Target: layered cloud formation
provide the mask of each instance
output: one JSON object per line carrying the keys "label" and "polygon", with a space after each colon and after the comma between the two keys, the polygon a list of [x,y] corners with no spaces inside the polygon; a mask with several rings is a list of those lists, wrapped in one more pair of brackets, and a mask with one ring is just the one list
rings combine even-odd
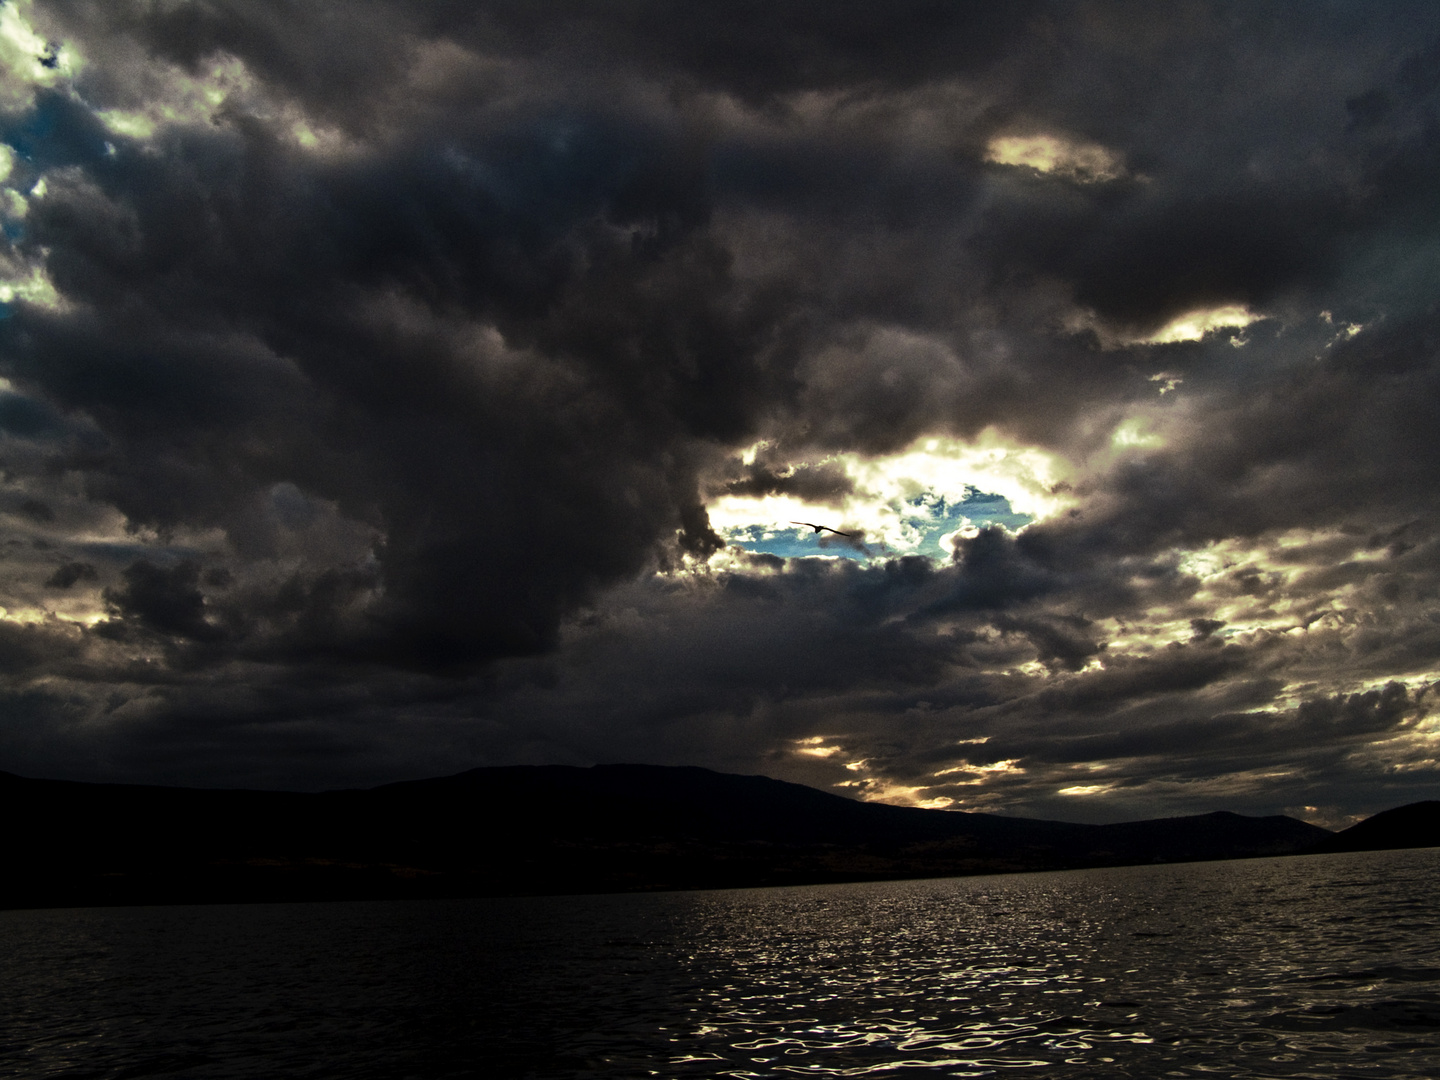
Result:
{"label": "layered cloud formation", "polygon": [[1328,823],[1436,793],[1440,730],[1431,714],[1440,655],[1440,12],[1425,4],[945,4],[380,3],[9,1],[0,7],[0,459],[0,768],[33,775],[261,786],[359,784],[510,762],[652,761],[765,773],[893,801],[1100,821],[1216,808],[1290,812]]}

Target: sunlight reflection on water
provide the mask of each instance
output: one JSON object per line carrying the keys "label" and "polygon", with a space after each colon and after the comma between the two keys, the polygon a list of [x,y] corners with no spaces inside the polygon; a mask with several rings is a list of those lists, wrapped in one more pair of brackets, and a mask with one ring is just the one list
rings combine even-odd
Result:
{"label": "sunlight reflection on water", "polygon": [[1047,1075],[1426,1078],[1440,1075],[1440,907],[1433,900],[1440,850],[1431,850],[979,878],[683,894],[441,902],[0,912],[0,1076],[631,1077],[986,1076],[1043,1066]]}

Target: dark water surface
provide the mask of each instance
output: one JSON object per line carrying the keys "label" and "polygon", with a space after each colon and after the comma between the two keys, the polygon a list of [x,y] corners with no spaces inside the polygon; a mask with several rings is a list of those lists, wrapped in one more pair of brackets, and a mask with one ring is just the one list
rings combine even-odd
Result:
{"label": "dark water surface", "polygon": [[0,912],[0,1077],[595,1077],[998,1076],[1032,1069],[1044,1076],[1437,1078],[1440,1070],[1440,849],[943,880],[679,894],[498,900]]}

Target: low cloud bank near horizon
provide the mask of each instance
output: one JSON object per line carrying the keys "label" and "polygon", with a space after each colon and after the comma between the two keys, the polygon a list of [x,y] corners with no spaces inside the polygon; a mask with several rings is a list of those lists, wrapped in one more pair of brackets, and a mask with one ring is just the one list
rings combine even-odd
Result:
{"label": "low cloud bank near horizon", "polygon": [[881,801],[1095,821],[1209,811],[1285,812],[1330,825],[1440,792],[1440,439],[1440,14],[1429,5],[1065,4],[732,5],[685,12],[657,4],[139,3],[0,4],[0,769],[39,777],[310,789],[369,784],[497,764],[638,761],[756,772]]}

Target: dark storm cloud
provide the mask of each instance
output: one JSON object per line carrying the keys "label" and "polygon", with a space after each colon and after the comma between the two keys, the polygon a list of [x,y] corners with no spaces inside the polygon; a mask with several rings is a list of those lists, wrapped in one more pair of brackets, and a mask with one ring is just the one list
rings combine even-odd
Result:
{"label": "dark storm cloud", "polygon": [[758,463],[749,469],[747,475],[740,479],[729,481],[723,489],[726,494],[755,496],[792,494],[804,500],[835,503],[854,490],[854,481],[840,468],[833,464],[810,465],[806,464],[777,471]]}
{"label": "dark storm cloud", "polygon": [[[1430,493],[1440,479],[1440,453],[1424,433],[1440,421],[1440,356],[1436,350],[1437,317],[1427,312],[1377,328],[1332,349],[1302,369],[1279,372],[1268,386],[1216,393],[1204,429],[1182,448],[1152,451],[1110,473],[1102,495],[1075,517],[1028,533],[1017,545],[1045,564],[1075,566],[1124,554],[1146,554],[1171,546],[1322,524],[1344,524],[1369,532],[1372,523],[1383,522],[1387,529],[1418,528],[1414,514],[1433,514]],[[1367,537],[1355,536],[1350,551],[1367,547]],[[1321,557],[1343,562],[1342,553],[1331,550]]]}
{"label": "dark storm cloud", "polygon": [[69,659],[79,651],[79,643],[74,635],[38,626],[17,626],[7,623],[0,627],[0,671],[7,675],[25,674],[51,667],[59,660]]}
{"label": "dark storm cloud", "polygon": [[[1434,48],[1435,26],[1413,5],[1394,4],[1375,12],[1343,7],[1307,26],[1287,25],[1284,63],[1276,63],[1275,42],[1260,25],[1280,9],[1212,7],[1217,23],[1188,25],[1183,16],[1153,24],[1159,32],[1148,42],[1142,33],[1122,46],[1103,26],[1113,7],[1080,32],[1093,49],[1050,52],[1058,65],[1041,94],[1066,77],[1086,79],[1088,93],[1044,101],[1044,120],[1126,150],[1132,171],[1127,180],[1058,192],[1052,184],[1016,184],[992,210],[982,236],[1003,274],[1044,274],[1069,284],[1077,301],[1122,325],[1148,330],[1193,307],[1235,302],[1263,307],[1339,281],[1347,259],[1409,214],[1427,215],[1434,204],[1434,84],[1414,77]],[[1219,19],[1257,16],[1245,34],[1219,32]],[[1366,48],[1347,49],[1346,34],[1372,34]],[[1125,106],[1125,95],[1150,96],[1151,105]],[[1374,120],[1357,124],[1354,103],[1365,101],[1359,113]],[[1237,94],[1249,99],[1236,123]]]}
{"label": "dark storm cloud", "polygon": [[82,580],[95,581],[98,576],[95,568],[92,564],[76,561],[71,561],[59,566],[46,582],[47,586],[60,589],[67,589]]}
{"label": "dark storm cloud", "polygon": [[746,0],[719,10],[704,6],[678,13],[665,4],[652,1],[623,5],[582,1],[538,7],[520,2],[488,4],[479,21],[467,4],[438,5],[427,28],[436,31],[455,30],[478,41],[532,55],[574,51],[590,57],[618,58],[664,81],[679,80],[732,93],[759,104],[787,92],[865,86],[872,83],[907,86],[988,66],[1022,33],[1040,5],[1024,1],[995,9],[963,7],[934,0],[904,0],[882,11],[866,3],[809,0],[778,6]]}
{"label": "dark storm cloud", "polygon": [[43,501],[33,498],[23,499],[18,508],[19,512],[33,521],[39,523],[53,522],[55,518],[54,511]]}
{"label": "dark storm cloud", "polygon": [[[876,794],[898,784],[978,808],[1005,806],[1061,816],[1119,817],[1174,808],[1201,812],[1215,797],[1256,812],[1298,803],[1347,798],[1346,785],[1363,789],[1374,766],[1366,747],[1408,733],[1428,714],[1428,703],[1396,682],[1373,691],[1307,696],[1297,709],[1279,702],[1285,684],[1275,674],[1306,665],[1283,635],[1171,644],[1145,657],[1108,657],[1102,667],[1076,672],[1096,644],[1079,618],[974,614],[960,625],[916,617],[930,592],[952,586],[955,570],[927,570],[804,566],[758,580],[743,575],[696,594],[627,592],[620,610],[641,614],[643,623],[607,620],[583,631],[567,664],[505,689],[483,707],[492,745],[524,758],[642,753],[653,760],[678,763],[699,752],[724,768],[757,760],[814,784],[858,779],[841,766],[858,761]],[[1087,778],[1117,785],[1119,809],[1095,809],[1052,794]],[[1422,759],[1388,783],[1397,798],[1424,792],[1436,774]],[[945,768],[958,779],[990,776],[986,800],[935,772]],[[1015,671],[1025,660],[1051,657],[1064,678]],[[1263,784],[1216,784],[1216,776],[1270,773]],[[1349,662],[1339,638],[1328,645],[1325,663]],[[806,738],[834,756],[806,757],[795,748]],[[984,771],[1008,759],[1013,776]],[[1062,634],[1071,654],[1053,647]]]}
{"label": "dark storm cloud", "polygon": [[1091,658],[1103,650],[1104,644],[1094,640],[1093,634],[1087,632],[1093,623],[1082,615],[1062,615],[1042,619],[1034,618],[1029,619],[1001,616],[994,620],[993,625],[1002,632],[1022,634],[1035,648],[1036,656],[1042,663],[1074,671],[1080,670]]}
{"label": "dark storm cloud", "polygon": [[[631,157],[652,151],[609,141],[583,120],[572,125],[573,146],[553,150],[558,121],[541,119],[465,149],[506,163],[522,202],[508,206],[476,177],[457,136],[383,164],[298,178],[263,137],[231,131],[190,135],[164,159],[123,151],[95,174],[62,174],[30,217],[27,243],[52,249],[50,272],[65,295],[88,300],[90,316],[16,319],[9,329],[13,373],[43,386],[54,402],[99,420],[113,445],[90,470],[93,494],[115,504],[133,522],[163,529],[211,524],[245,535],[258,527],[243,520],[266,487],[283,478],[386,530],[379,557],[387,595],[354,646],[362,655],[443,666],[549,645],[559,615],[598,585],[639,569],[656,539],[679,526],[704,538],[682,438],[743,436],[766,388],[755,356],[767,317],[734,308],[722,253],[684,238],[639,245],[594,218],[627,196]],[[494,371],[476,356],[466,317],[493,317],[512,337],[492,344]],[[536,347],[557,360],[528,366],[504,353]]]}
{"label": "dark storm cloud", "polygon": [[[318,785],[515,761],[657,760],[760,769],[886,797],[951,797],[971,805],[1078,813],[1057,791],[1114,790],[1108,814],[1225,799],[1254,808],[1366,805],[1365,770],[1432,782],[1422,731],[1440,646],[1436,544],[1440,138],[1439,21],[1426,5],[1359,6],[1054,4],[528,4],[52,3],[15,10],[38,28],[32,68],[13,62],[0,135],[14,152],[3,206],[0,438],[7,613],[0,650],[12,697],[3,761],[54,773]],[[727,551],[718,504],[792,499],[860,517],[866,490],[855,468],[930,438],[1040,453],[1067,464],[1041,486],[1055,505],[1024,530],[959,528],[949,560],[909,554],[857,563]],[[1141,344],[1176,316],[1222,306],[1264,318],[1195,340]],[[1050,139],[1043,170],[994,151],[1003,137]]]}
{"label": "dark storm cloud", "polygon": [[44,438],[63,430],[63,424],[55,414],[43,404],[14,393],[0,393],[0,429],[10,436],[26,439]]}
{"label": "dark storm cloud", "polygon": [[[131,620],[160,634],[199,641],[213,640],[224,632],[207,619],[205,599],[199,589],[200,567],[194,561],[185,561],[168,568],[158,566],[146,560],[139,560],[125,569],[121,588],[106,588],[103,595],[122,620]],[[112,622],[102,627],[100,633],[122,633]]]}

